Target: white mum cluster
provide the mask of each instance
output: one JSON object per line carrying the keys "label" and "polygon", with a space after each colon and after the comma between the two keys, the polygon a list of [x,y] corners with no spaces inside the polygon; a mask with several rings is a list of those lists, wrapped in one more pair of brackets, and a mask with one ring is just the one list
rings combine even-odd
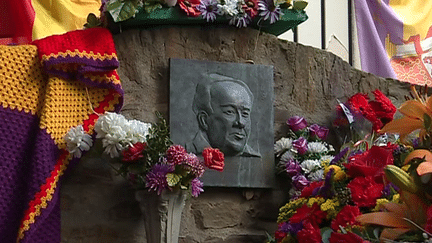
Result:
{"label": "white mum cluster", "polygon": [[97,134],[96,138],[101,138],[105,153],[109,154],[113,158],[119,156],[119,152],[127,147],[132,145],[138,142],[144,143],[149,132],[151,125],[150,123],[146,123],[136,120],[128,120],[122,115],[115,113],[108,112],[101,116],[100,116],[95,126],[95,130]]}

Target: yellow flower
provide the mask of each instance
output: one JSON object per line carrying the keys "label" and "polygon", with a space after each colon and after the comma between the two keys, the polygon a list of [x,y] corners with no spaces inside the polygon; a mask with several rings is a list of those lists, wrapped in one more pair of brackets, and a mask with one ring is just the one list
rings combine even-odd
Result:
{"label": "yellow flower", "polygon": [[307,202],[307,199],[303,198],[299,198],[289,202],[285,205],[280,208],[279,211],[279,215],[277,221],[277,223],[279,223],[287,221],[291,216],[295,214],[297,209],[299,208]]}
{"label": "yellow flower", "polygon": [[384,198],[380,198],[376,200],[376,205],[374,209],[372,209],[373,212],[377,212],[381,210],[382,209],[384,204],[389,202],[390,201]]}
{"label": "yellow flower", "polygon": [[337,209],[340,205],[338,199],[327,199],[322,205],[321,203],[320,209],[323,211],[327,212],[327,218],[329,219],[333,218],[337,215],[338,211]]}
{"label": "yellow flower", "polygon": [[331,166],[326,167],[324,171],[324,176],[325,174],[326,176],[330,169],[333,169],[333,179],[336,181],[340,181],[346,178],[346,174],[339,166],[335,165],[329,165]]}
{"label": "yellow flower", "polygon": [[307,206],[310,207],[312,207],[316,202],[319,206],[320,205],[325,202],[325,199],[321,197],[312,197],[311,199],[310,197],[307,203]]}
{"label": "yellow flower", "polygon": [[402,141],[408,135],[414,131],[420,129],[420,138],[423,138],[427,131],[424,126],[424,120],[425,114],[432,118],[432,97],[426,98],[425,96],[424,98],[420,97],[416,90],[414,86],[411,86],[411,89],[414,94],[415,98],[414,100],[409,100],[404,102],[398,110],[403,116],[402,118],[392,121],[387,124],[381,129],[380,133],[396,133],[400,135]]}

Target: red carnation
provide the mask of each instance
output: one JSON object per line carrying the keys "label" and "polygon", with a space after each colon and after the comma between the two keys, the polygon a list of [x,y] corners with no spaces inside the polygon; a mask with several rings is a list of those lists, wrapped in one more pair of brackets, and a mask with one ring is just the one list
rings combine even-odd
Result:
{"label": "red carnation", "polygon": [[321,181],[317,182],[313,182],[309,184],[310,185],[302,189],[300,197],[304,198],[308,198],[308,197],[312,196],[313,191],[317,188],[321,187],[324,183],[324,181]]}
{"label": "red carnation", "polygon": [[143,153],[142,153],[146,146],[146,143],[144,143],[138,142],[134,144],[127,149],[122,151],[122,157],[123,155],[122,161],[129,162],[135,161],[143,157]]}
{"label": "red carnation", "polygon": [[346,206],[342,208],[342,209],[331,223],[331,227],[334,231],[338,231],[340,228],[340,226],[345,227],[348,225],[359,225],[359,223],[354,219],[358,216],[361,215],[359,207],[355,206],[347,205]]}
{"label": "red carnation", "polygon": [[429,206],[427,210],[427,221],[425,227],[424,225],[424,229],[429,233],[432,233],[432,206]]}
{"label": "red carnation", "polygon": [[313,203],[312,207],[308,207],[306,203],[301,207],[297,209],[297,211],[290,219],[290,223],[298,223],[304,221],[314,222],[315,223],[319,225],[322,221],[322,220],[326,218],[327,214],[326,212],[322,211],[321,211],[320,207],[317,203]]}
{"label": "red carnation", "polygon": [[305,222],[304,225],[303,229],[298,232],[297,235],[298,242],[307,243],[321,243],[322,241],[320,230],[321,229],[317,226],[312,225],[310,222]]}
{"label": "red carnation", "polygon": [[202,155],[204,159],[205,164],[208,168],[216,170],[222,172],[224,168],[224,155],[219,149],[211,148],[206,148],[202,153]]}
{"label": "red carnation", "polygon": [[355,155],[349,158],[349,163],[344,166],[347,168],[347,174],[352,177],[365,176],[369,176],[382,177],[384,173],[383,169],[386,165],[393,164],[394,159],[393,156],[393,150],[398,146],[393,144],[394,145],[382,146],[372,146],[372,148],[366,151],[361,154]]}
{"label": "red carnation", "polygon": [[384,125],[393,120],[394,114],[395,114],[397,110],[389,98],[386,97],[381,91],[377,89],[377,90],[373,91],[374,97],[375,95],[375,100],[369,102],[370,105],[375,112],[376,116],[380,119],[383,124]]}
{"label": "red carnation", "polygon": [[376,115],[374,110],[372,108],[369,103],[369,98],[367,94],[358,93],[354,95],[348,100],[348,103],[351,109],[355,112],[361,114],[373,124],[373,129],[374,131],[378,131],[383,125]]}
{"label": "red carnation", "polygon": [[281,242],[287,235],[287,233],[285,232],[279,231],[275,231],[275,240],[276,238],[277,242]]}
{"label": "red carnation", "polygon": [[382,194],[382,190],[384,189],[384,185],[376,182],[372,176],[366,177],[358,177],[353,179],[347,186],[350,189],[353,202],[360,207],[373,207],[376,203],[376,199],[380,198]]}
{"label": "red carnation", "polygon": [[348,232],[345,234],[334,232],[332,232],[330,237],[329,240],[330,243],[371,243],[368,241],[363,240],[360,236],[359,236],[351,232]]}

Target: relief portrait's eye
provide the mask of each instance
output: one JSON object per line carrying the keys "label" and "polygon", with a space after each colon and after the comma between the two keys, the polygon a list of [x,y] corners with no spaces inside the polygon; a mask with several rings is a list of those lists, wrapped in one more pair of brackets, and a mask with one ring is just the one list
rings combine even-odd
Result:
{"label": "relief portrait's eye", "polygon": [[249,118],[250,114],[250,111],[249,110],[246,110],[242,111],[242,117],[245,118]]}
{"label": "relief portrait's eye", "polygon": [[222,108],[223,113],[226,115],[231,116],[235,115],[235,113],[236,113],[234,109],[232,108],[224,107],[226,108]]}

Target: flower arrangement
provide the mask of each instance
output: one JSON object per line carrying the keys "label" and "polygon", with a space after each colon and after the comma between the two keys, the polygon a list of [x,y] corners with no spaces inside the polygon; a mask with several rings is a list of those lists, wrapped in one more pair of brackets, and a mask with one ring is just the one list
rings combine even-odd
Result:
{"label": "flower arrangement", "polygon": [[[203,152],[203,159],[192,153],[188,153],[181,145],[174,145],[169,137],[169,130],[166,122],[161,115],[157,112],[158,122],[154,124],[146,123],[136,120],[128,120],[120,114],[108,112],[99,116],[94,128],[96,135],[96,143],[100,143],[100,149],[112,158],[110,165],[122,176],[138,189],[143,189],[147,188],[150,191],[154,191],[159,195],[166,190],[170,191],[179,189],[184,190],[190,190],[192,196],[197,197],[203,190],[203,184],[199,179],[204,173],[206,169],[213,169],[219,171],[223,171],[224,167],[224,156],[222,152],[217,149],[211,148],[206,148]],[[81,157],[82,153],[89,150],[93,144],[91,136],[83,131],[82,127],[71,128],[65,138],[68,150],[77,158]],[[97,146],[93,146],[97,151]],[[100,150],[95,153],[101,153]]]}
{"label": "flower arrangement", "polygon": [[150,13],[163,8],[178,8],[188,17],[201,18],[210,23],[215,22],[217,18],[225,18],[229,20],[229,24],[240,28],[250,25],[255,18],[261,21],[268,21],[272,24],[279,20],[283,13],[282,9],[293,9],[299,11],[303,10],[307,5],[307,0],[103,0],[101,8],[101,18],[97,18],[95,14],[88,15],[88,21],[85,27],[93,27],[107,24],[106,13],[109,13],[115,22],[124,21],[134,17],[138,12],[142,10],[146,13]]}
{"label": "flower arrangement", "polygon": [[322,180],[324,172],[324,167],[330,163],[334,157],[332,155],[334,151],[333,147],[324,141],[328,134],[329,130],[326,128],[315,124],[308,126],[307,122],[303,117],[295,116],[287,120],[287,124],[289,128],[288,136],[280,139],[275,143],[274,148],[277,162],[278,174],[282,173],[288,175],[291,179],[290,197],[295,197],[300,195],[301,191],[311,183]]}
{"label": "flower arrangement", "polygon": [[[412,183],[407,186],[408,177],[401,177],[401,161],[410,150],[404,145],[396,143],[390,140],[383,140],[382,135],[376,139],[374,134],[387,129],[384,123],[392,128],[392,119],[388,113],[394,114],[392,103],[379,90],[375,90],[375,101],[369,101],[367,95],[359,93],[353,96],[345,103],[340,103],[339,111],[340,113],[335,122],[338,126],[347,125],[352,129],[356,127],[361,130],[370,129],[365,139],[349,141],[329,163],[323,164],[323,177],[304,186],[299,195],[292,198],[286,205],[282,206],[277,220],[278,226],[275,237],[268,242],[380,242],[380,235],[386,237],[391,231],[375,226],[392,218],[386,215],[379,219],[376,213],[382,213],[383,208],[392,208],[400,213],[402,208],[408,208],[405,203],[407,194],[402,192],[406,187],[412,191],[414,187]],[[303,122],[296,122],[293,124],[303,124]],[[407,222],[404,229],[406,233]],[[383,109],[387,112],[380,113]],[[399,222],[404,220],[399,217]]]}

